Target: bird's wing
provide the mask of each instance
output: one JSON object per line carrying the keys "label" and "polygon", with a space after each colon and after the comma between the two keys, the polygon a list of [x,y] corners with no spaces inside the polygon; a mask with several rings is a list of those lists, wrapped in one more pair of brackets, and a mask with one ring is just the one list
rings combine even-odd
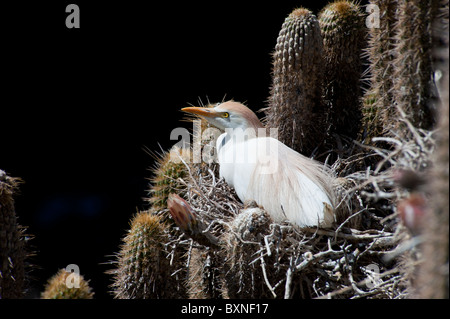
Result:
{"label": "bird's wing", "polygon": [[[333,201],[327,189],[328,177],[319,164],[294,151],[275,139],[267,137],[251,139],[241,143],[227,143],[219,152],[220,172],[227,182],[233,186],[242,201],[252,199],[265,208],[275,221],[288,220],[295,224],[302,226],[329,225],[333,218],[332,209]],[[233,152],[234,163],[231,157]]]}

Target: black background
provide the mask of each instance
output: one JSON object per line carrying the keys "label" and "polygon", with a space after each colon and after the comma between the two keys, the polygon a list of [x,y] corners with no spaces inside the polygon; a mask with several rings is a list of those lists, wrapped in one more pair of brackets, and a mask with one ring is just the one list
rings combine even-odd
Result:
{"label": "black background", "polygon": [[[23,1],[12,4],[1,4],[2,45],[2,101],[0,107],[0,168],[10,175],[25,180],[15,201],[20,223],[29,227],[28,232],[36,237],[31,241],[37,255],[30,260],[36,265],[31,275],[29,299],[38,297],[46,280],[59,269],[75,263],[95,291],[95,298],[112,298],[107,289],[112,277],[103,273],[112,267],[106,264],[118,250],[131,216],[138,210],[146,208],[145,197],[153,159],[143,150],[144,146],[153,151],[169,148],[175,141],[170,141],[170,133],[176,126],[189,127],[179,109],[201,100],[221,101],[224,96],[245,102],[255,111],[266,105],[271,79],[271,56],[281,26],[286,16],[296,7],[305,6],[317,14],[327,1],[263,1],[259,2],[227,1],[194,2],[82,1]],[[65,27],[66,7],[70,3],[77,3],[80,9],[80,29],[69,29]]]}

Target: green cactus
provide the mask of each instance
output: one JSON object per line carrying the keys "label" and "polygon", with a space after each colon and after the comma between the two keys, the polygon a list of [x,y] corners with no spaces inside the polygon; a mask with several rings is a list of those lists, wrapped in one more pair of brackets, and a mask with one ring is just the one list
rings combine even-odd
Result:
{"label": "green cactus", "polygon": [[371,0],[369,4],[376,5],[379,10],[379,27],[373,25],[368,28],[368,44],[365,53],[369,62],[369,89],[365,92],[363,100],[363,125],[360,140],[365,141],[368,145],[372,143],[371,138],[384,135],[385,124],[383,122],[386,118],[385,113],[393,104],[392,92],[394,79],[392,62],[394,58],[394,44],[392,40],[394,36],[394,26],[396,22],[396,0]]}
{"label": "green cactus", "polygon": [[323,42],[318,21],[315,15],[305,8],[300,8],[293,11],[285,20],[281,28],[273,56],[272,86],[270,92],[269,105],[265,110],[266,117],[265,122],[268,127],[278,128],[278,139],[295,150],[309,157],[324,141],[326,134],[325,121],[325,105],[323,101],[324,60],[323,49]]}
{"label": "green cactus", "polygon": [[[184,278],[180,278],[179,275],[171,276],[180,265],[176,263],[172,264],[167,256],[165,245],[169,240],[167,225],[162,222],[162,216],[144,211],[136,214],[131,222],[131,227],[128,233],[123,240],[123,244],[117,258],[117,268],[108,272],[114,275],[114,282],[112,285],[114,297],[120,299],[145,299],[168,298],[183,298],[186,296],[183,284]],[[181,260],[180,255],[173,259],[177,261]]]}
{"label": "green cactus", "polygon": [[[398,19],[395,28],[395,59],[393,60],[394,100],[397,106],[405,113],[406,117],[416,128],[431,129],[435,121],[435,107],[432,102],[436,96],[436,88],[434,82],[434,71],[432,65],[432,53],[433,23],[438,12],[438,0],[428,1],[417,0],[403,1],[399,0],[397,9]],[[396,107],[390,106],[386,111],[383,122],[387,131],[392,130],[403,137],[406,126],[402,121],[397,120],[400,114]]]}
{"label": "green cactus", "polygon": [[[64,269],[60,269],[54,276],[49,279],[41,296],[42,299],[93,299],[94,293],[89,285],[89,281],[86,281],[83,276],[76,273],[69,272]],[[74,283],[78,283],[80,287],[71,287],[66,284],[67,279]],[[72,278],[68,278],[68,276],[72,276]]]}
{"label": "green cactus", "polygon": [[24,235],[24,228],[18,225],[15,211],[13,195],[17,192],[20,179],[7,176],[6,173],[0,170],[0,299],[13,299],[23,297],[25,290],[25,260],[27,256],[26,247],[26,238]]}
{"label": "green cactus", "polygon": [[150,181],[150,188],[148,192],[149,196],[146,200],[151,204],[152,211],[161,211],[167,208],[167,200],[170,193],[175,192],[183,196],[186,187],[178,180],[186,176],[186,168],[184,163],[179,158],[183,159],[186,163],[190,163],[190,152],[187,148],[182,150],[177,147],[173,147],[170,151],[163,154],[157,159],[156,164],[153,170],[153,176]]}
{"label": "green cactus", "polygon": [[360,123],[362,115],[361,110],[361,86],[362,64],[361,54],[365,44],[366,27],[364,21],[364,17],[357,3],[350,1],[335,1],[326,6],[319,14],[319,21],[324,42],[325,68],[325,99],[330,104],[330,108],[328,118],[328,122],[331,127],[329,132],[355,139],[360,129]]}

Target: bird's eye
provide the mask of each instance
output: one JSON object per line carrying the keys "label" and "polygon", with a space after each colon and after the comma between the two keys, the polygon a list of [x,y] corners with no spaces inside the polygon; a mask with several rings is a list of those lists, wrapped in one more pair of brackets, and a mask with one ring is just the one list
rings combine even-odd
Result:
{"label": "bird's eye", "polygon": [[228,112],[224,112],[222,115],[222,117],[227,118],[229,117],[229,113]]}

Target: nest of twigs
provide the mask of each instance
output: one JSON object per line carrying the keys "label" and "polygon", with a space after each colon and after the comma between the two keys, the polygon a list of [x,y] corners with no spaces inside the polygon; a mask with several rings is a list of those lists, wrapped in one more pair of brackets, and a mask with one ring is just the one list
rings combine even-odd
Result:
{"label": "nest of twigs", "polygon": [[[355,143],[360,152],[334,163],[333,168],[338,176],[336,190],[341,199],[337,211],[337,220],[333,228],[299,228],[290,224],[273,222],[265,211],[254,203],[242,204],[233,191],[218,174],[218,164],[194,164],[184,161],[187,174],[179,181],[187,189],[185,197],[198,218],[205,226],[203,232],[208,233],[219,239],[219,246],[200,244],[185,234],[170,243],[174,249],[185,249],[187,257],[185,265],[188,270],[187,282],[191,297],[221,298],[401,298],[409,293],[411,275],[418,258],[414,239],[398,219],[396,208],[397,202],[408,195],[408,191],[397,186],[394,180],[395,170],[402,169],[421,171],[427,167],[434,148],[433,132],[415,129],[407,119],[403,118],[410,131],[411,140],[381,137],[374,140],[384,147],[367,146]],[[372,167],[366,163],[375,163]]]}

